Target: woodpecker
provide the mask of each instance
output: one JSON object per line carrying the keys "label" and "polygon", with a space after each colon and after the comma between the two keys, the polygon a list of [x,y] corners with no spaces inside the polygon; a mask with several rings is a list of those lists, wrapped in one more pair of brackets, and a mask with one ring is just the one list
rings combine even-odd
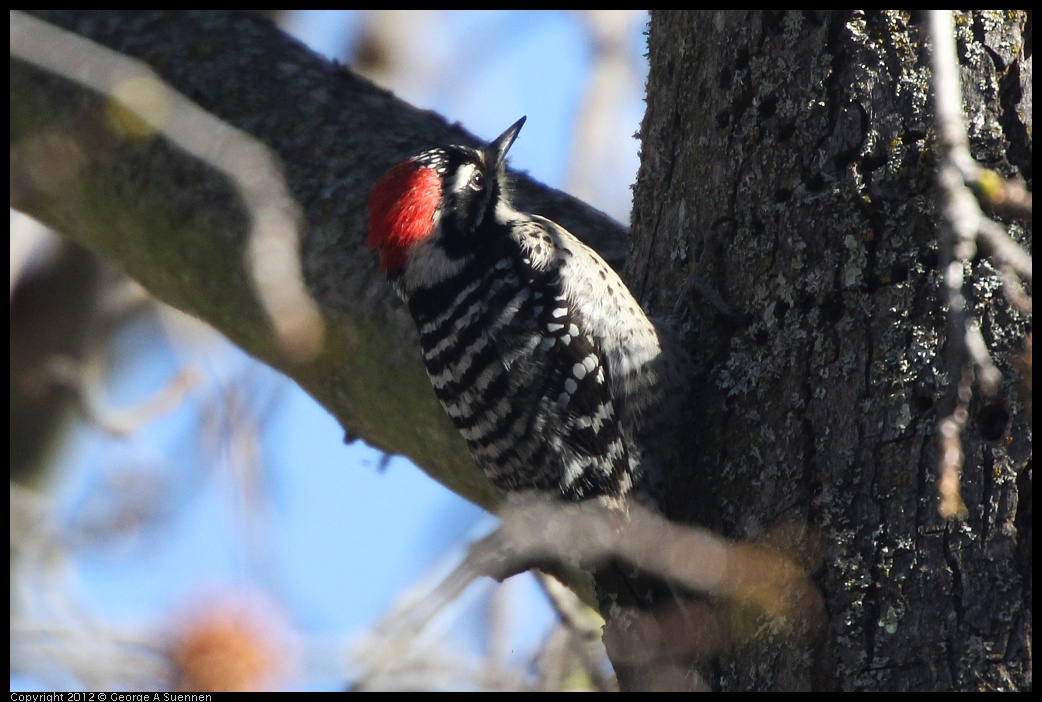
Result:
{"label": "woodpecker", "polygon": [[507,496],[534,491],[573,501],[596,500],[613,508],[622,505],[647,472],[639,439],[646,417],[668,386],[659,332],[618,276],[601,257],[554,221],[516,209],[511,200],[504,159],[527,118],[523,117],[482,149],[451,145],[427,150],[391,168],[374,187],[369,203],[368,247],[379,250],[379,264],[408,308],[417,327],[426,369],[438,399],[464,438],[478,467]]}

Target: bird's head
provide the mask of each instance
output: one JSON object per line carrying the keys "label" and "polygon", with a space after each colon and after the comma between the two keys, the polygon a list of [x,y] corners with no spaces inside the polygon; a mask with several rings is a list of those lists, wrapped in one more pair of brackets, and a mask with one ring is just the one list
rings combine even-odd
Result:
{"label": "bird's head", "polygon": [[527,118],[523,117],[482,149],[454,145],[425,151],[391,168],[374,187],[369,202],[368,248],[379,249],[381,269],[391,276],[401,273],[415,256],[434,247],[441,249],[440,254],[451,257],[461,255],[475,246],[472,236],[495,210],[496,204],[504,199],[505,156]]}

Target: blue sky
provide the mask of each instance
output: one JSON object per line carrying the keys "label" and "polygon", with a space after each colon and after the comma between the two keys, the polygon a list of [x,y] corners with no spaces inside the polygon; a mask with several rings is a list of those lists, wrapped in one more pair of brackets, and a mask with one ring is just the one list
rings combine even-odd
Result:
{"label": "blue sky", "polygon": [[[176,410],[146,425],[129,437],[114,438],[81,423],[70,432],[47,490],[53,519],[69,559],[58,584],[64,596],[90,618],[122,627],[162,627],[202,590],[259,591],[278,603],[302,644],[301,664],[282,684],[293,689],[341,689],[350,673],[340,657],[407,587],[435,569],[443,571],[458,561],[466,544],[495,527],[493,518],[439,486],[402,457],[382,464],[382,455],[360,443],[345,446],[340,425],[292,383],[223,342],[200,335],[201,344],[181,343],[183,321],[149,316],[121,331],[114,346],[105,400],[115,407],[133,406],[161,389],[185,366],[198,370],[200,379]],[[458,121],[474,133],[491,139],[523,114],[529,118],[511,153],[512,165],[555,187],[565,187],[576,122],[593,56],[580,19],[568,12],[443,12],[429,17],[429,35],[418,38],[439,73],[394,90],[404,99]],[[592,204],[623,220],[629,212],[629,190],[638,166],[636,133],[642,110],[643,74],[618,106],[617,141],[605,147],[618,152],[618,171]],[[293,12],[286,28],[320,53],[343,60],[363,19],[356,11]],[[545,635],[552,617],[533,585],[522,582],[511,585],[515,605],[511,628],[517,656]],[[161,505],[162,514],[123,515],[129,528],[104,538],[82,538],[111,516],[113,494],[127,496],[126,505]],[[480,614],[463,614],[453,644],[481,649]],[[256,461],[243,463],[233,457],[254,445],[222,440],[221,427],[256,436]],[[12,690],[51,688],[62,677],[12,676]],[[633,64],[641,65],[644,50],[641,22],[632,31]],[[36,597],[25,611],[45,621],[56,614]],[[251,419],[230,424],[222,412]],[[492,590],[483,583],[469,599]],[[242,475],[243,464],[253,465],[254,474]]]}

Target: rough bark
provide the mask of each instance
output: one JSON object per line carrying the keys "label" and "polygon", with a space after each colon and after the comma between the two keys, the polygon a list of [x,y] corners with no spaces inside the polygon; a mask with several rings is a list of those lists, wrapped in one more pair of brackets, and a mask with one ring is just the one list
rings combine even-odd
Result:
{"label": "rough bark", "polygon": [[[688,470],[690,489],[678,482],[676,514],[700,515],[725,535],[766,540],[783,524],[809,526],[826,546],[815,573],[825,597],[828,620],[817,641],[791,641],[768,626],[733,633],[739,644],[721,654],[710,684],[724,690],[774,689],[925,690],[1030,689],[1030,514],[1018,509],[1018,484],[1030,486],[1030,420],[1017,399],[1008,355],[1022,348],[1029,322],[1009,310],[988,261],[974,260],[975,308],[992,352],[1005,370],[1012,420],[993,441],[976,405],[968,427],[962,488],[970,513],[966,521],[946,521],[937,515],[935,429],[950,381],[944,366],[944,316],[937,269],[929,76],[918,17],[904,12],[653,12],[649,39],[651,64],[633,223],[634,246],[626,268],[645,304],[663,311],[681,308],[684,332],[698,366],[691,426],[697,442]],[[1003,175],[1031,178],[1031,26],[1029,13],[981,11],[957,15],[959,51],[974,157]]]}

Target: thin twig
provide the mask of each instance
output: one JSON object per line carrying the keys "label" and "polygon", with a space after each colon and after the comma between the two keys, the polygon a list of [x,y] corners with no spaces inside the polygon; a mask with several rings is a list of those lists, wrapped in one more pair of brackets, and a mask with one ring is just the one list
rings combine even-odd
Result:
{"label": "thin twig", "polygon": [[1005,227],[990,219],[981,211],[977,197],[981,197],[991,204],[1030,218],[1030,197],[1019,183],[1004,181],[994,173],[981,167],[971,156],[962,111],[962,98],[951,11],[928,11],[939,155],[938,180],[941,220],[938,224],[944,289],[947,304],[948,370],[950,377],[959,378],[950,395],[951,413],[940,420],[938,427],[941,444],[939,459],[940,514],[945,517],[965,517],[967,510],[959,494],[959,478],[963,464],[962,436],[975,386],[986,400],[995,399],[1003,377],[992,359],[976,318],[969,308],[965,275],[980,246],[1001,272],[1005,298],[1019,311],[1030,313],[1030,298],[1024,293],[1021,282],[1031,280],[1031,257],[1009,235]]}
{"label": "thin twig", "polygon": [[575,651],[595,690],[605,692],[618,691],[617,681],[603,669],[606,654],[601,638],[601,627],[603,623],[573,592],[554,577],[537,570],[534,574],[574,645]]}

